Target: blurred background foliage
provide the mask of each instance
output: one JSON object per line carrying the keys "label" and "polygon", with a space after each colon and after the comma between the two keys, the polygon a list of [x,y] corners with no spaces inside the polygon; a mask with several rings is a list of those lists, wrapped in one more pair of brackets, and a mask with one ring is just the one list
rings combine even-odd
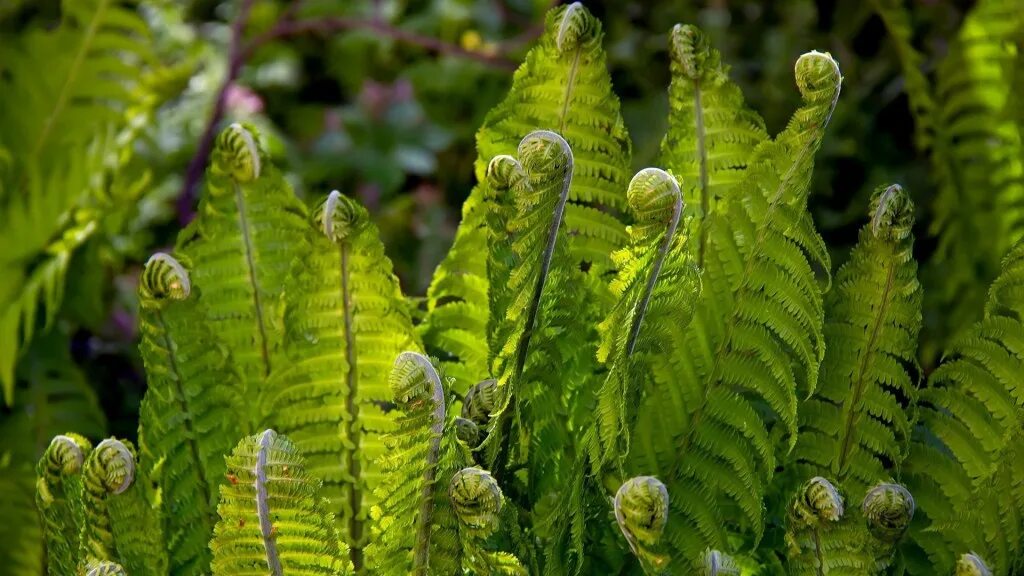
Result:
{"label": "blurred background foliage", "polygon": [[[145,385],[136,351],[135,290],[141,265],[153,251],[169,248],[194,209],[205,131],[235,120],[252,121],[263,130],[269,150],[303,199],[311,203],[336,188],[359,198],[373,214],[407,295],[422,296],[459,223],[461,205],[473,184],[474,134],[485,114],[505,94],[516,66],[540,31],[549,0],[150,0],[131,2],[108,0],[5,0],[0,3],[0,84],[18,78],[16,63],[36,43],[59,51],[59,38],[84,31],[68,23],[70,13],[112,6],[141,18],[145,40],[126,74],[138,83],[121,112],[143,93],[142,113],[109,123],[89,111],[58,141],[72,160],[96,134],[109,130],[116,145],[96,156],[111,167],[86,198],[68,192],[22,210],[39,218],[39,250],[25,249],[25,231],[15,225],[21,194],[36,194],[32,185],[51,168],[24,163],[13,151],[21,144],[0,130],[0,214],[7,229],[0,237],[0,313],[10,316],[19,295],[50,257],[67,268],[54,278],[67,286],[61,295],[42,282],[43,307],[22,315],[21,329],[0,333],[17,358],[12,405],[0,406],[0,470],[30,466],[49,438],[68,429],[134,438],[138,405]],[[815,170],[811,208],[838,265],[855,239],[869,191],[882,183],[899,182],[914,195],[919,208],[918,257],[924,262],[937,246],[928,228],[935,192],[928,156],[915,146],[915,127],[897,47],[877,11],[890,0],[644,0],[588,0],[585,5],[604,22],[609,65],[633,142],[635,170],[651,164],[666,128],[669,63],[667,33],[675,22],[696,23],[710,35],[752,106],[764,116],[770,133],[779,132],[800,98],[791,79],[796,56],[811,49],[828,50],[840,61],[845,86]],[[921,71],[933,75],[972,1],[906,0],[912,42],[922,53]],[[0,472],[0,517],[13,498],[31,498],[32,486]],[[0,97],[6,120],[12,123],[24,104]],[[44,76],[62,71],[42,61],[34,70]],[[25,324],[36,328],[34,337],[21,342]],[[110,98],[86,86],[81,93],[92,98]],[[63,137],[74,127],[82,137]]]}

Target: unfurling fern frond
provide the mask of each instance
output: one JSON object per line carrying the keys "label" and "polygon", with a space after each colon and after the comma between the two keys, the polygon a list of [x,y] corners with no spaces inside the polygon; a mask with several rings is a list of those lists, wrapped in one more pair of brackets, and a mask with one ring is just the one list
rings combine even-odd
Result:
{"label": "unfurling fern frond", "polygon": [[162,493],[164,530],[168,537],[171,575],[198,575],[208,570],[211,557],[208,546],[216,519],[217,486],[225,474],[224,456],[231,450],[238,432],[247,432],[247,414],[241,407],[242,381],[231,363],[227,350],[206,324],[206,310],[192,286],[188,270],[171,256],[159,252],[150,258],[141,276],[139,289],[141,341],[139,347],[146,369],[148,388],[140,409],[140,431],[142,462],[147,474],[158,481]]}
{"label": "unfurling fern frond", "polygon": [[1012,82],[1013,70],[1024,65],[1019,40],[1024,33],[1024,13],[1019,0],[981,0],[968,12],[946,58],[939,64],[934,88],[936,104],[932,123],[937,129],[931,153],[932,169],[938,188],[930,231],[940,237],[933,261],[934,288],[926,294],[937,319],[936,333],[943,336],[925,344],[924,355],[929,361],[943,351],[939,346],[948,343],[977,319],[985,297],[984,286],[998,275],[1001,257],[1024,235],[1024,134],[1012,115],[1021,104]]}
{"label": "unfurling fern frond", "polygon": [[114,562],[106,561],[94,562],[86,566],[86,576],[129,576],[129,574],[121,565]]}
{"label": "unfurling fern frond", "polygon": [[799,490],[790,504],[787,517],[788,573],[794,576],[831,574],[852,576],[870,574],[870,566],[859,553],[863,543],[856,540],[857,534],[856,529],[851,523],[843,521],[845,512],[844,499],[832,483],[821,477],[813,477]]}
{"label": "unfurling fern frond", "polygon": [[493,374],[488,363],[498,351],[488,349],[487,325],[497,320],[488,316],[487,256],[480,248],[488,243],[485,172],[489,162],[495,156],[514,154],[521,140],[531,131],[542,129],[558,132],[573,148],[576,162],[565,213],[565,227],[573,257],[588,264],[593,277],[612,269],[610,254],[625,243],[624,226],[614,214],[626,211],[624,192],[629,174],[630,144],[606,67],[601,24],[579,2],[555,8],[548,13],[541,42],[527,55],[525,64],[516,72],[508,96],[488,114],[477,135],[476,175],[479,183],[463,206],[463,217],[452,248],[436,272],[428,293],[428,313],[422,332],[428,352],[441,357],[440,367],[456,381],[460,395],[471,384]]}
{"label": "unfurling fern frond", "polygon": [[916,504],[912,495],[904,486],[898,484],[882,483],[871,488],[864,497],[860,511],[865,520],[868,531],[873,538],[868,544],[876,559],[875,568],[878,573],[889,566],[896,545],[907,531],[915,514]]}
{"label": "unfurling fern frond", "polygon": [[324,498],[319,494],[320,482],[308,473],[302,456],[290,441],[272,430],[266,430],[260,434],[244,438],[227,458],[229,481],[220,487],[219,519],[210,545],[213,552],[212,572],[213,576],[333,576],[350,573],[351,567]]}
{"label": "unfurling fern frond", "polygon": [[672,80],[669,90],[669,105],[668,131],[662,144],[660,163],[680,179],[685,203],[693,217],[687,219],[687,236],[691,238],[690,250],[697,255],[695,261],[699,267],[703,267],[706,245],[706,220],[720,200],[728,200],[741,181],[750,156],[756,146],[769,138],[763,120],[746,106],[740,90],[728,77],[728,67],[722,63],[719,52],[711,46],[703,32],[691,25],[675,25],[670,34],[670,45]]}
{"label": "unfurling fern frond", "polygon": [[895,475],[906,454],[911,429],[910,410],[916,398],[919,373],[916,363],[917,339],[921,326],[922,287],[917,279],[917,265],[913,258],[913,205],[908,195],[898,184],[877,189],[871,200],[870,222],[861,229],[859,240],[848,261],[836,274],[836,284],[826,298],[825,353],[817,393],[801,406],[801,431],[793,457],[799,472],[830,475],[851,494],[860,494],[879,480]]}
{"label": "unfurling fern frond", "polygon": [[375,541],[367,550],[368,564],[384,573],[426,575],[429,567],[436,478],[443,432],[447,421],[444,391],[439,377],[428,358],[414,352],[402,352],[395,361],[389,380],[394,399],[401,413],[394,430],[383,438],[387,450],[380,467],[386,478],[376,491],[379,502],[373,509]]}
{"label": "unfurling fern frond", "polygon": [[983,319],[955,340],[920,395],[920,424],[907,463],[907,473],[924,522],[916,523],[911,536],[927,556],[927,564],[914,573],[951,572],[958,553],[967,550],[979,551],[990,563],[993,573],[1004,576],[1024,567],[1024,519],[1014,511],[1024,510],[1024,477],[1022,439],[1024,435],[1024,394],[1019,384],[1024,368],[1024,250],[1023,240],[1005,257],[1002,272],[992,286]]}
{"label": "unfurling fern frond", "polygon": [[655,383],[640,409],[644,416],[634,429],[629,469],[652,472],[665,482],[674,499],[665,538],[674,550],[673,557],[697,569],[706,547],[732,551],[729,534],[744,533],[758,540],[764,527],[763,499],[775,469],[779,446],[775,439],[788,437],[790,448],[797,435],[797,394],[813,392],[824,348],[822,294],[815,272],[830,270],[828,255],[805,207],[814,156],[839,95],[842,77],[831,55],[814,52],[802,56],[795,65],[796,82],[804,101],[785,130],[773,140],[761,143],[750,157],[742,182],[707,220],[707,245],[700,300],[689,328],[669,331],[652,366]]}
{"label": "unfurling fern frond", "polygon": [[101,232],[112,203],[111,190],[139,190],[139,174],[128,168],[137,138],[150,126],[153,113],[171,94],[160,93],[150,79],[167,72],[156,59],[151,33],[135,1],[69,0],[58,3],[60,20],[56,26],[32,26],[7,35],[0,51],[3,73],[0,82],[0,142],[6,153],[0,176],[0,245],[6,247],[0,257],[0,383],[8,406],[13,400],[15,364],[36,333],[37,314],[42,312],[46,320],[42,332],[51,327],[63,299],[68,266],[73,254],[89,239]]}
{"label": "unfurling fern frond", "polygon": [[273,424],[292,439],[305,458],[311,474],[324,481],[323,495],[328,498],[339,529],[350,548],[355,569],[361,569],[361,552],[371,534],[367,522],[375,488],[381,481],[380,460],[387,454],[382,436],[393,428],[395,415],[387,409],[393,398],[387,379],[396,357],[404,351],[420,349],[409,314],[377,231],[364,207],[335,190],[312,212],[311,251],[296,263],[286,287],[285,337],[287,363],[271,378]]}
{"label": "unfurling fern frond", "polygon": [[83,473],[85,518],[81,544],[82,550],[79,562],[87,564],[91,562],[114,560],[118,559],[110,512],[108,508],[109,496],[120,494],[127,490],[135,480],[136,470],[136,461],[134,450],[121,441],[112,438],[101,441],[92,451],[85,462]]}
{"label": "unfurling fern frond", "polygon": [[464,567],[472,572],[481,576],[491,576],[506,575],[525,576],[527,573],[516,558],[508,553],[491,551],[485,548],[485,540],[498,529],[503,502],[503,494],[496,480],[487,472],[478,468],[464,468],[452,476],[449,487],[448,494],[459,523],[460,541],[463,549]]}
{"label": "unfurling fern frond", "polygon": [[992,576],[992,572],[981,558],[977,555],[973,553],[965,553],[960,556],[957,562],[955,569],[954,576]]}
{"label": "unfurling fern frond", "polygon": [[634,554],[640,561],[646,574],[660,574],[667,569],[669,558],[658,552],[662,535],[668,520],[669,510],[669,494],[664,484],[654,477],[642,476],[629,479],[618,489],[613,502],[616,521]]}
{"label": "unfurling fern frond", "polygon": [[262,424],[267,392],[266,380],[281,349],[282,339],[280,298],[294,258],[306,254],[305,207],[295,196],[280,172],[264,158],[255,128],[233,123],[218,136],[207,175],[207,187],[200,203],[198,217],[178,238],[178,250],[192,262],[192,283],[203,291],[209,324],[226,345],[245,380],[245,404],[251,407],[248,420],[254,426]]}
{"label": "unfurling fern frond", "polygon": [[612,256],[619,270],[610,287],[618,301],[599,327],[602,337],[597,358],[609,365],[609,373],[598,394],[597,434],[592,438],[600,444],[590,443],[591,463],[596,475],[600,467],[613,463],[620,465],[629,450],[629,438],[647,377],[646,371],[633,366],[631,358],[634,354],[657,350],[668,329],[684,330],[689,323],[700,291],[699,277],[687,254],[687,237],[679,229],[684,204],[678,183],[670,174],[654,167],[637,172],[630,184],[626,194],[637,221],[629,228],[630,245]]}
{"label": "unfurling fern frond", "polygon": [[91,442],[75,433],[55,436],[37,465],[37,480],[36,503],[43,525],[46,542],[47,564],[51,573],[60,574],[75,574],[78,565],[80,537],[85,520],[84,514],[82,474],[85,461],[92,449]]}
{"label": "unfurling fern frond", "polygon": [[732,557],[717,550],[708,549],[704,555],[704,561],[701,576],[740,576],[740,568]]}

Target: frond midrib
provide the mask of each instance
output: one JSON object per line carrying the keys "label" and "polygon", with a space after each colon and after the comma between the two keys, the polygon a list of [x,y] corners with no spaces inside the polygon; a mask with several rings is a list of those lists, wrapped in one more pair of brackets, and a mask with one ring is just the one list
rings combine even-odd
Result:
{"label": "frond midrib", "polygon": [[253,255],[254,250],[247,215],[246,203],[240,184],[232,178],[232,184],[234,188],[236,205],[238,212],[239,229],[242,236],[245,259],[250,283],[253,293],[253,304],[263,364],[263,378],[268,377],[271,371],[268,342],[261,296],[261,290],[256,271],[256,267]]}
{"label": "frond midrib", "polygon": [[861,413],[857,409],[866,387],[866,372],[876,351],[876,343],[885,319],[886,313],[892,299],[892,290],[894,282],[896,265],[891,258],[886,258],[886,282],[877,311],[872,321],[873,325],[870,336],[858,367],[852,395],[849,399],[850,404],[840,441],[834,472],[837,476],[837,481],[842,484],[847,474],[846,463],[850,453],[853,431]]}
{"label": "frond midrib", "polygon": [[[344,338],[346,349],[346,361],[348,365],[346,376],[347,389],[346,408],[351,420],[349,433],[352,437],[352,443],[358,451],[360,444],[359,407],[357,395],[358,381],[356,348],[352,327],[352,296],[349,284],[349,256],[350,246],[349,242],[342,242],[339,249],[341,280],[340,287],[343,305]],[[358,513],[362,504],[362,497],[360,488],[361,466],[357,453],[347,458],[350,477],[354,479],[349,494],[349,503],[353,512],[349,519],[349,531],[350,539],[349,554],[354,570],[358,573],[363,569],[363,553],[360,543],[362,536],[363,524]]]}

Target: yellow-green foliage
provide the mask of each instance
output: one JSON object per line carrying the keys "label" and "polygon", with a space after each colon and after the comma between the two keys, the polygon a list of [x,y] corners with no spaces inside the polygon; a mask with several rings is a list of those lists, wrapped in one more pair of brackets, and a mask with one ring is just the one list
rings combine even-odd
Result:
{"label": "yellow-green foliage", "polygon": [[395,413],[386,408],[392,397],[387,377],[398,354],[420,348],[409,314],[376,230],[363,206],[335,191],[315,208],[307,234],[310,250],[307,257],[298,257],[284,289],[288,295],[284,322],[285,364],[270,380],[272,414],[267,418],[280,432],[289,436],[306,458],[311,474],[324,481],[324,491],[341,532],[352,549],[354,563],[372,534],[367,525],[370,507],[375,503],[374,487],[382,481],[380,462],[387,451],[382,436],[394,428]]}
{"label": "yellow-green foliage", "polygon": [[[54,439],[37,467],[37,505],[53,573],[153,575],[639,574],[870,576],[889,574],[1015,575],[1024,571],[1024,323],[1024,241],[1011,250],[991,291],[983,320],[958,338],[921,390],[916,359],[923,298],[913,254],[914,207],[897,184],[876,190],[859,241],[832,283],[830,256],[806,207],[812,168],[844,81],[834,57],[811,51],[795,61],[795,84],[803,103],[782,132],[771,138],[701,31],[681,25],[670,33],[669,124],[658,167],[644,168],[627,183],[630,146],[606,70],[600,23],[578,3],[550,10],[543,36],[478,134],[477,186],[469,196],[454,246],[429,288],[425,321],[416,327],[368,211],[337,191],[305,208],[267,157],[253,128],[233,123],[217,137],[197,220],[181,235],[175,255],[156,253],[147,264],[139,285],[141,353],[150,382],[140,410],[139,455],[129,442],[109,438],[96,445],[70,432]],[[1004,10],[1007,0],[982,0],[960,34],[934,100],[912,95],[916,107],[950,120],[920,127],[919,141],[951,161],[938,174],[947,197],[949,174],[1007,180],[995,202],[998,218],[972,213],[963,229],[991,221],[999,245],[1016,223],[1014,160],[977,143],[1014,140],[1002,117],[975,133],[952,118],[989,118],[1010,99],[1002,88],[957,96],[1004,64],[1005,51],[986,61],[992,35],[1009,37],[1019,14]],[[897,37],[905,67],[917,67],[903,11],[891,0],[877,0],[876,7]],[[43,563],[25,552],[8,565],[19,574]],[[24,472],[3,451],[0,471]],[[949,228],[940,242],[943,255],[952,258]],[[27,516],[0,499],[12,519]],[[24,491],[20,475],[2,485]],[[0,350],[0,372],[12,359]]]}
{"label": "yellow-green foliage", "polygon": [[345,547],[341,544],[325,499],[320,494],[321,482],[307,472],[304,460],[292,442],[272,430],[267,430],[262,433],[244,438],[227,458],[229,481],[221,485],[218,509],[219,518],[210,547],[213,552],[212,573],[216,576],[238,576],[329,575],[348,574],[351,570]]}

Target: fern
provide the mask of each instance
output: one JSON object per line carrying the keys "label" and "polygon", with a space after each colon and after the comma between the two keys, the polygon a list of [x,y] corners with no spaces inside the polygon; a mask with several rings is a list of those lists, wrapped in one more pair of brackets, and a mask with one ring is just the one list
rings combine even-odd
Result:
{"label": "fern", "polygon": [[262,422],[268,393],[266,382],[282,344],[280,297],[293,259],[305,255],[305,209],[277,169],[267,163],[255,128],[232,124],[217,137],[207,178],[207,190],[201,201],[197,218],[178,238],[178,251],[193,262],[192,281],[205,295],[208,318],[212,330],[220,335],[245,381],[243,396],[251,408],[248,421],[255,426]]}
{"label": "fern", "polygon": [[480,576],[493,576],[504,575],[525,576],[527,572],[515,557],[507,553],[491,551],[485,548],[485,540],[498,529],[503,505],[503,494],[495,479],[487,472],[478,468],[465,468],[453,475],[450,482],[448,493],[459,521],[460,539],[467,570]]}
{"label": "fern", "polygon": [[91,443],[80,435],[70,434],[55,436],[40,460],[37,469],[38,479],[36,497],[36,504],[43,523],[46,542],[47,564],[51,572],[61,574],[74,574],[77,568],[79,553],[79,539],[84,523],[84,510],[81,505],[82,499],[82,469],[86,458],[92,449]]}
{"label": "fern", "polygon": [[319,495],[320,482],[308,474],[303,459],[290,441],[270,429],[259,434],[244,438],[227,459],[229,481],[220,488],[219,517],[210,547],[213,551],[212,574],[216,576],[273,575],[334,575],[351,573],[345,547],[340,541],[325,499]]}
{"label": "fern", "polygon": [[682,182],[684,201],[693,214],[687,229],[698,266],[703,267],[707,238],[706,218],[713,212],[719,199],[729,198],[743,179],[744,170],[755,147],[769,138],[762,119],[746,107],[740,90],[728,77],[728,68],[722,63],[719,52],[709,45],[707,37],[696,27],[689,25],[675,25],[670,34],[672,82],[669,88],[669,129],[662,144],[660,162]]}
{"label": "fern", "polygon": [[623,211],[631,147],[605,65],[601,24],[578,2],[549,11],[539,45],[530,51],[523,66],[516,73],[508,96],[489,113],[477,134],[476,174],[480,184],[472,191],[463,208],[463,217],[452,248],[436,271],[427,295],[428,311],[422,332],[428,351],[441,357],[440,367],[455,379],[461,395],[470,384],[493,374],[489,362],[498,351],[487,348],[487,325],[495,319],[488,311],[489,285],[487,274],[487,255],[479,249],[488,242],[485,174],[489,161],[496,156],[514,153],[523,137],[537,129],[553,130],[567,140],[575,155],[575,170],[565,209],[565,226],[573,256],[587,263],[595,275],[611,269],[610,254],[625,242],[624,226],[614,214]]}
{"label": "fern", "polygon": [[1024,242],[1019,242],[1004,260],[1003,271],[991,287],[984,318],[955,340],[921,394],[921,423],[906,466],[921,510],[927,518],[913,534],[917,545],[927,553],[929,564],[939,571],[951,571],[957,555],[972,548],[986,558],[995,574],[1011,574],[1019,568],[1024,552],[1024,520],[1018,512],[1024,508],[1024,471],[1020,467],[1021,428],[1024,424],[1024,402],[1018,382],[1024,369],[1024,297]]}
{"label": "fern", "polygon": [[931,232],[939,235],[934,272],[941,280],[930,293],[931,306],[942,311],[940,333],[954,336],[976,318],[984,299],[983,285],[998,275],[1000,258],[1024,233],[1024,213],[1021,208],[1024,197],[1024,159],[1022,133],[1012,117],[1012,109],[1020,107],[1012,85],[1012,69],[1020,66],[1020,51],[1011,46],[1024,31],[1024,16],[1017,0],[981,0],[968,14],[947,56],[940,64],[935,85],[936,103],[934,124],[937,128],[932,155],[933,172],[939,189]]}
{"label": "fern", "polygon": [[379,503],[374,509],[375,530],[379,532],[377,545],[368,550],[369,563],[383,574],[410,574],[425,575],[439,570],[429,571],[431,566],[452,565],[452,558],[439,558],[432,553],[437,479],[442,441],[452,442],[452,436],[444,433],[447,419],[444,391],[439,377],[428,359],[418,353],[404,352],[397,358],[389,381],[397,404],[402,412],[395,429],[384,439],[389,451],[381,466],[388,480],[377,488]]}
{"label": "fern", "polygon": [[916,276],[917,267],[912,255],[914,208],[909,196],[897,185],[879,188],[872,197],[869,223],[861,229],[859,242],[845,265],[836,274],[836,285],[826,298],[825,352],[817,394],[800,407],[801,432],[792,458],[803,474],[827,474],[852,494],[860,494],[877,481],[896,473],[906,454],[911,425],[910,411],[917,394],[916,346],[921,324],[922,290]]}
{"label": "fern", "polygon": [[126,170],[135,141],[167,94],[160,94],[151,79],[164,71],[154,57],[148,28],[131,3],[106,0],[61,1],[61,23],[52,30],[30,29],[0,46],[0,148],[8,153],[9,168],[0,172],[0,216],[6,224],[0,243],[8,248],[0,258],[0,380],[7,405],[13,401],[15,367],[20,354],[36,333],[37,311],[45,310],[45,330],[51,326],[62,299],[67,267],[73,252],[96,233],[107,207],[111,204],[110,191],[128,187]]}
{"label": "fern", "polygon": [[285,322],[287,367],[272,378],[274,425],[290,436],[307,459],[310,473],[325,481],[324,496],[329,499],[340,530],[349,546],[355,570],[362,570],[362,550],[371,534],[366,522],[374,501],[373,490],[381,481],[380,461],[387,451],[382,436],[393,428],[395,416],[385,408],[392,399],[387,377],[396,356],[403,351],[420,347],[388,258],[364,207],[334,191],[314,212],[310,256],[296,261],[294,271],[286,285],[288,300]]}
{"label": "fern", "polygon": [[86,568],[86,576],[128,576],[128,572],[120,565],[114,562],[104,561],[90,563]]}
{"label": "fern", "polygon": [[164,504],[163,527],[171,544],[170,569],[172,574],[202,574],[211,561],[208,545],[216,519],[217,487],[225,472],[223,456],[229,452],[238,430],[245,431],[245,414],[240,405],[241,382],[226,351],[205,323],[206,311],[191,283],[189,273],[181,263],[166,254],[158,253],[150,258],[141,277],[139,289],[141,342],[139,347],[148,375],[148,389],[141,406],[140,434],[143,459],[147,474],[158,479]]}
{"label": "fern", "polygon": [[634,477],[625,482],[616,493],[614,501],[615,518],[632,551],[640,560],[646,574],[660,574],[665,572],[668,559],[657,553],[657,546],[668,521],[669,497],[666,487],[654,477]]}
{"label": "fern", "polygon": [[[655,391],[640,410],[645,415],[635,429],[630,468],[662,477],[674,498],[665,537],[677,555],[696,567],[705,546],[729,550],[728,533],[745,532],[759,540],[764,524],[762,502],[777,459],[772,438],[788,434],[790,447],[795,440],[797,391],[812,392],[823,350],[821,293],[813,269],[828,270],[828,256],[804,209],[813,158],[838,97],[841,79],[836,62],[827,54],[812,52],[801,57],[796,64],[796,80],[805,104],[776,139],[759,144],[751,156],[742,183],[728,201],[709,216],[703,290],[690,329],[671,332],[654,367]],[[736,510],[739,521],[726,523],[726,510]]]}
{"label": "fern", "polygon": [[787,519],[788,573],[797,576],[804,574],[816,575],[831,574],[836,576],[851,575],[883,574],[888,566],[895,544],[904,534],[914,515],[914,500],[908,491],[900,485],[881,484],[868,491],[859,510],[848,510],[838,489],[829,481],[821,477],[814,477],[803,486],[792,500]]}

